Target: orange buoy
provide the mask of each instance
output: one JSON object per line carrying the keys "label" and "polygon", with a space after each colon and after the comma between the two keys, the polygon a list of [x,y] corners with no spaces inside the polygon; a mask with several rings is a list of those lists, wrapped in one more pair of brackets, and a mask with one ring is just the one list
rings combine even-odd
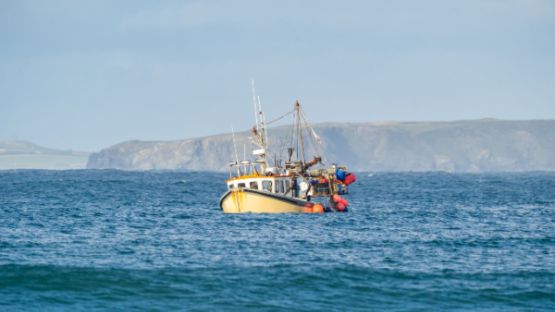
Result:
{"label": "orange buoy", "polygon": [[344,211],[346,207],[347,206],[340,202],[336,204],[335,207],[338,211]]}
{"label": "orange buoy", "polygon": [[334,202],[338,202],[342,199],[338,194],[334,194],[332,198]]}
{"label": "orange buoy", "polygon": [[312,213],[313,211],[314,204],[309,202],[304,204],[302,212],[305,213]]}
{"label": "orange buoy", "polygon": [[312,212],[315,213],[324,213],[324,207],[320,204],[315,204],[312,209]]}

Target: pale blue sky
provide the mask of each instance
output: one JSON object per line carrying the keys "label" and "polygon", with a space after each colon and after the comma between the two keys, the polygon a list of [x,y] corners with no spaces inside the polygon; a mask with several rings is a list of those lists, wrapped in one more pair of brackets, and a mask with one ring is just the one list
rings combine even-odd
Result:
{"label": "pale blue sky", "polygon": [[176,139],[228,132],[231,128],[248,129],[253,122],[249,80],[254,77],[269,119],[287,111],[296,99],[301,100],[312,122],[334,121],[429,120],[471,119],[489,117],[508,119],[536,119],[555,118],[555,1],[520,0],[516,1],[147,1],[2,1],[0,5],[0,139],[23,139],[51,147],[92,151],[129,139]]}

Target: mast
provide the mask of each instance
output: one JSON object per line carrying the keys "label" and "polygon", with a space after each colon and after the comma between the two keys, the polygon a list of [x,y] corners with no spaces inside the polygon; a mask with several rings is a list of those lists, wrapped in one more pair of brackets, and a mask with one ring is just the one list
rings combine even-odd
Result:
{"label": "mast", "polygon": [[265,124],[265,116],[262,110],[261,101],[259,96],[257,96],[258,103],[259,117],[259,124],[260,122],[259,130],[261,133],[261,134],[265,148],[267,147],[267,134]]}
{"label": "mast", "polygon": [[259,158],[255,161],[261,165],[262,172],[266,172],[267,165],[266,154],[267,142],[264,113],[263,114],[260,98],[256,94],[254,86],[254,80],[252,80],[252,87],[253,103],[255,111],[255,119],[256,125],[252,129],[252,136],[251,138],[254,144],[259,148],[253,151],[253,155],[257,156]]}
{"label": "mast", "polygon": [[237,170],[237,175],[239,176],[241,175],[239,166],[238,165],[238,156],[236,143],[235,134],[233,127],[232,128],[232,136],[235,158],[235,166]]}
{"label": "mast", "polygon": [[[297,151],[297,164],[299,164],[299,172],[303,173],[309,168],[323,161],[317,150],[313,158],[307,162],[305,155],[305,147],[303,130],[306,126],[306,134],[312,145],[310,145],[313,149],[317,149],[316,145],[321,144],[321,140],[314,130],[307,121],[299,101],[297,100],[294,106],[294,114],[295,112],[294,121],[292,143]],[[291,162],[291,156],[293,151],[293,147],[288,150],[289,154],[289,162]]]}
{"label": "mast", "polygon": [[[297,139],[297,157],[302,163],[303,165],[305,162],[305,155],[303,138],[302,129],[301,111],[301,107],[299,101],[297,100],[295,104],[295,116],[296,118],[295,123]],[[299,154],[300,151],[300,156]]]}
{"label": "mast", "polygon": [[254,107],[255,123],[258,131],[258,116],[257,101],[255,89],[255,83],[254,79],[251,79],[251,86],[253,105]]}

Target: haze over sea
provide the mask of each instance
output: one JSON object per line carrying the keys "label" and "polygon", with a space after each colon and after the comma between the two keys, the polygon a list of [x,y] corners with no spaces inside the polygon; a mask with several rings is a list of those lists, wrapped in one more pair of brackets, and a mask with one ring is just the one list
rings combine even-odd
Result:
{"label": "haze over sea", "polygon": [[444,173],[392,173],[360,174],[349,195],[350,211],[343,214],[305,215],[226,215],[219,210],[218,201],[225,188],[225,174],[204,172],[131,172],[107,170],[32,171],[0,171],[0,305],[2,311],[63,310],[221,310],[232,311],[255,310],[353,311],[380,310],[509,310],[550,311],[555,305],[555,173],[448,174]]}

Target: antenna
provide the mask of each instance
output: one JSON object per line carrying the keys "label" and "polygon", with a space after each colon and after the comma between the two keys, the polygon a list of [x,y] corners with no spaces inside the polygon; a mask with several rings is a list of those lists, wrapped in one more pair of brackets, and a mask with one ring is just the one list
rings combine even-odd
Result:
{"label": "antenna", "polygon": [[238,165],[238,154],[236,144],[235,133],[233,127],[232,128],[232,137],[234,150],[235,158],[235,165],[237,169],[237,173],[239,177],[240,175],[240,169]]}
{"label": "antenna", "polygon": [[259,123],[260,121],[260,129],[263,133],[262,134],[262,138],[264,142],[264,148],[267,148],[268,141],[267,140],[267,134],[265,124],[265,116],[262,109],[260,97],[258,95],[257,97],[258,107],[260,118]]}
{"label": "antenna", "polygon": [[256,125],[256,129],[259,130],[258,112],[257,103],[257,98],[255,88],[255,83],[254,79],[251,79],[251,86],[252,94],[254,109],[255,119]]}

